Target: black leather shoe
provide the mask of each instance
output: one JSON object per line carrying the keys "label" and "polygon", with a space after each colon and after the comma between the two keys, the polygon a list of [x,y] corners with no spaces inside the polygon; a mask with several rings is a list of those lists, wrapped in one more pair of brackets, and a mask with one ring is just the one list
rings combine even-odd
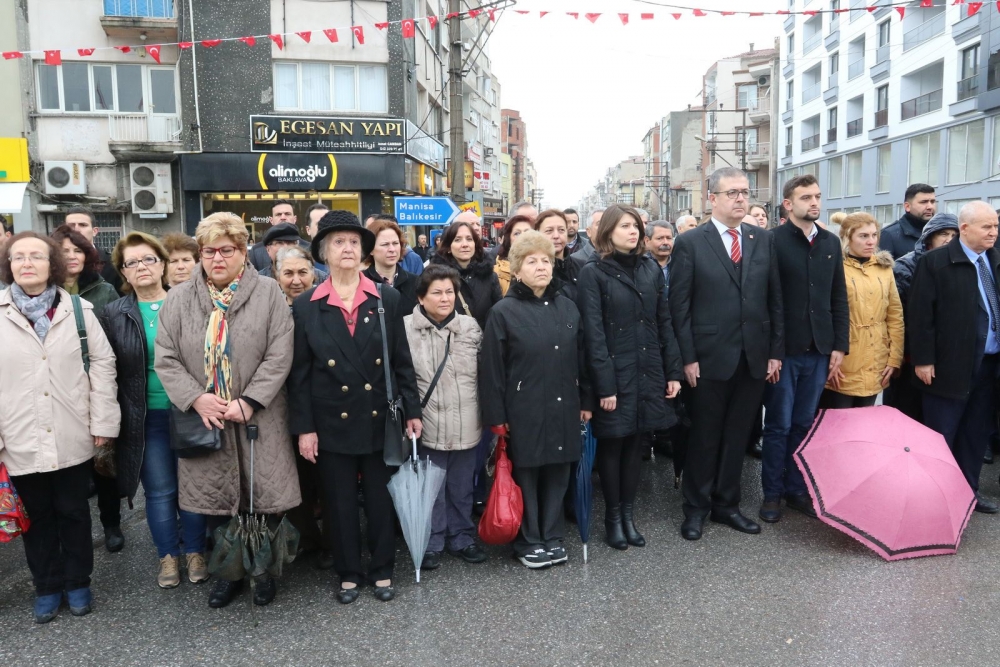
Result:
{"label": "black leather shoe", "polygon": [[704,517],[690,516],[691,517],[686,517],[681,527],[681,535],[684,539],[692,541],[699,540],[702,536]]}
{"label": "black leather shoe", "polygon": [[270,576],[266,574],[255,579],[253,599],[253,603],[258,606],[265,606],[269,604],[274,600],[276,593],[276,581]]}
{"label": "black leather shoe", "polygon": [[639,547],[643,547],[647,544],[644,538],[635,527],[633,517],[633,503],[621,503],[621,514],[623,531],[629,545]]}
{"label": "black leather shoe", "polygon": [[785,495],[786,507],[802,513],[813,518],[817,518],[812,500],[809,495]]}
{"label": "black leather shoe", "polygon": [[428,551],[424,553],[420,569],[424,571],[428,571],[438,569],[441,559],[441,552]]}
{"label": "black leather shoe", "polygon": [[327,550],[320,550],[317,554],[314,561],[314,568],[321,570],[328,570],[334,568],[334,560],[332,552]]}
{"label": "black leather shoe", "polygon": [[474,518],[480,518],[485,512],[485,501],[475,501],[473,504],[472,513]]}
{"label": "black leather shoe", "polygon": [[985,452],[984,457],[984,464],[994,464],[994,453],[992,449],[992,446],[988,446]]}
{"label": "black leather shoe", "polygon": [[762,459],[762,438],[759,438],[748,447],[746,453],[751,456],[757,459]]}
{"label": "black leather shoe", "polygon": [[448,550],[449,554],[459,558],[467,563],[476,564],[486,561],[488,557],[481,547],[474,543],[461,550]]}
{"label": "black leather shoe", "polygon": [[711,521],[728,526],[740,532],[748,534],[759,534],[761,531],[760,525],[742,515],[738,510],[728,514],[724,514],[713,512],[710,517]]}
{"label": "black leather shoe", "polygon": [[613,548],[619,550],[626,550],[629,546],[623,531],[622,519],[620,507],[616,506],[607,508],[605,520],[606,534],[606,543]]}
{"label": "black leather shoe", "polygon": [[114,526],[112,527],[105,528],[105,535],[106,541],[105,545],[108,552],[115,553],[121,551],[124,546],[125,542],[120,526]]}
{"label": "black leather shoe", "polygon": [[995,514],[1000,512],[1000,507],[993,501],[976,492],[975,496],[976,500],[975,511],[987,514]]}
{"label": "black leather shoe", "polygon": [[360,586],[355,586],[357,587],[347,589],[341,588],[336,595],[337,601],[342,604],[350,604],[356,601],[360,594]]}
{"label": "black leather shoe", "polygon": [[243,586],[243,581],[230,581],[218,579],[210,593],[209,600],[209,606],[212,608],[224,608],[230,603]]}
{"label": "black leather shoe", "polygon": [[388,586],[376,586],[374,592],[374,596],[378,601],[387,602],[393,600],[395,596],[395,589],[391,584]]}
{"label": "black leather shoe", "polygon": [[764,521],[770,523],[777,523],[781,518],[781,505],[780,500],[775,500],[773,501],[765,501],[762,505],[758,513],[760,518]]}

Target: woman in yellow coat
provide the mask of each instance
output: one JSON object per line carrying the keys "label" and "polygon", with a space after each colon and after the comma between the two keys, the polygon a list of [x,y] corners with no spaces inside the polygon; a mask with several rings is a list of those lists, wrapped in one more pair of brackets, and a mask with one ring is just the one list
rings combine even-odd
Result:
{"label": "woman in yellow coat", "polygon": [[888,252],[878,251],[879,225],[870,214],[855,213],[847,216],[841,224],[840,233],[844,255],[843,259],[850,313],[850,349],[837,374],[827,383],[820,402],[820,408],[844,408],[873,406],[878,395],[898,373],[903,361],[904,327],[903,312],[893,273],[893,258]]}

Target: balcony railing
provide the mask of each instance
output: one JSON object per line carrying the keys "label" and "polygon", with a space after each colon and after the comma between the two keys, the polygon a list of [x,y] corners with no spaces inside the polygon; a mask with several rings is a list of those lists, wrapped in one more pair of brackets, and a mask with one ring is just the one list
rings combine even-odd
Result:
{"label": "balcony railing", "polygon": [[847,122],[847,137],[850,138],[857,136],[861,134],[863,129],[863,120],[859,118],[855,120]]}
{"label": "balcony railing", "polygon": [[864,58],[863,56],[850,63],[848,70],[848,80],[852,80],[862,75],[864,71]]}
{"label": "balcony railing", "polygon": [[875,117],[874,128],[878,128],[883,127],[888,125],[888,109],[883,109],[875,111]]}
{"label": "balcony railing", "polygon": [[821,84],[818,80],[816,83],[807,86],[803,88],[803,104],[819,97],[821,90]]}
{"label": "balcony railing", "polygon": [[820,142],[820,136],[817,132],[815,135],[808,137],[802,139],[801,144],[801,148],[802,152],[805,152],[819,148]]}
{"label": "balcony railing", "polygon": [[755,160],[768,159],[770,154],[770,143],[751,143],[746,146],[745,154],[748,159]]}
{"label": "balcony railing", "polygon": [[957,101],[962,101],[975,96],[978,91],[978,71],[971,76],[958,82],[957,85]]}
{"label": "balcony railing", "polygon": [[829,34],[836,32],[839,28],[839,14],[831,12],[829,15]]}
{"label": "balcony railing", "polygon": [[104,0],[104,16],[159,18],[174,18],[173,0]]}
{"label": "balcony railing", "polygon": [[785,145],[785,148],[784,157],[791,157],[792,153],[792,145],[793,144],[789,143]]}
{"label": "balcony railing", "polygon": [[905,101],[901,103],[901,120],[905,120],[941,109],[942,105],[942,90],[939,89],[913,99]]}
{"label": "balcony railing", "polygon": [[132,143],[153,143],[178,141],[181,131],[181,122],[179,116],[151,116],[147,114],[125,114],[118,113],[109,115],[109,137],[111,142]]}
{"label": "balcony railing", "polygon": [[904,33],[903,38],[903,48],[904,52],[910,50],[928,39],[944,32],[946,24],[945,17],[945,13],[943,9],[940,12],[928,19],[918,26]]}
{"label": "balcony railing", "polygon": [[805,39],[803,43],[802,51],[803,55],[807,54],[819,46],[819,45],[822,40],[822,34],[819,32]]}
{"label": "balcony railing", "polygon": [[828,89],[834,88],[838,85],[839,75],[839,71],[831,73],[828,77]]}
{"label": "balcony railing", "polygon": [[837,141],[837,128],[833,127],[828,129],[827,136],[827,143],[831,143]]}
{"label": "balcony railing", "polygon": [[877,48],[876,55],[876,64],[880,64],[889,60],[889,44],[885,44]]}

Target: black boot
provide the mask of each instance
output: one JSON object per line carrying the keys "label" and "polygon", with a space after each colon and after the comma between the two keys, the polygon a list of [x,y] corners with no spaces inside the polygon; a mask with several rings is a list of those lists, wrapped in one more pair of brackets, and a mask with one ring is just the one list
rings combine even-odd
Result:
{"label": "black boot", "polygon": [[209,606],[212,608],[222,608],[228,605],[243,586],[243,581],[230,581],[222,579],[218,579],[210,593],[209,600]]}
{"label": "black boot", "polygon": [[274,600],[276,593],[276,581],[270,575],[266,574],[255,578],[254,585],[253,603],[258,606],[266,606]]}
{"label": "black boot", "polygon": [[634,524],[633,517],[633,503],[621,503],[621,520],[624,534],[629,545],[643,548],[646,544],[644,537],[639,533]]}
{"label": "black boot", "polygon": [[606,539],[607,544],[613,548],[620,550],[626,550],[628,546],[623,530],[621,510],[619,506],[606,507],[605,525],[607,534]]}

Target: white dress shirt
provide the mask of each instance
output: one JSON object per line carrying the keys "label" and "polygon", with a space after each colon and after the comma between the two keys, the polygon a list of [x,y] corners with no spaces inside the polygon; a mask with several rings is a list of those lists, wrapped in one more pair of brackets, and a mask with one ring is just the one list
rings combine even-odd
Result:
{"label": "white dress shirt", "polygon": [[[713,216],[711,221],[719,232],[726,249],[727,254],[732,255],[732,249],[733,237],[729,232],[730,228],[716,220]],[[742,225],[738,225],[735,230],[740,237],[740,245],[741,257],[742,255]]]}

